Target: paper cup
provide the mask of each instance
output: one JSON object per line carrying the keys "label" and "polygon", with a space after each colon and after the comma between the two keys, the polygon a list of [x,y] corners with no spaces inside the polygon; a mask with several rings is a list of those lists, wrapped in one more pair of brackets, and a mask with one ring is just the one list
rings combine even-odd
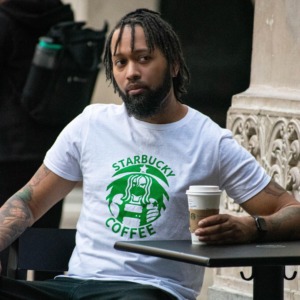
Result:
{"label": "paper cup", "polygon": [[219,213],[221,191],[218,186],[191,185],[186,192],[188,200],[190,229],[192,242],[194,244],[206,244],[199,241],[197,236],[194,233],[198,226],[198,222],[203,219],[211,215],[214,215]]}

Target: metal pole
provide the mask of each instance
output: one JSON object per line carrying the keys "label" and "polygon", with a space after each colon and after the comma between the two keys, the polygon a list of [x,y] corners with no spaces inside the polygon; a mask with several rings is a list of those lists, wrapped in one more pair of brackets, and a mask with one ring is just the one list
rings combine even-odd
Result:
{"label": "metal pole", "polygon": [[285,266],[253,266],[252,270],[253,270],[253,300],[265,300],[269,299],[276,300],[284,300],[284,286]]}

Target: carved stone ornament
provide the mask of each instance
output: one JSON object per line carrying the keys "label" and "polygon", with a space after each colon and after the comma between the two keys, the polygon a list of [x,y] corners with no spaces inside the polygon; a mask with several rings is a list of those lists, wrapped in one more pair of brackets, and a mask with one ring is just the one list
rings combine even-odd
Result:
{"label": "carved stone ornament", "polygon": [[[235,109],[231,108],[228,113],[227,126],[233,133],[234,138],[238,141],[238,143],[248,150],[265,169],[270,176],[279,184],[284,187],[288,191],[293,194],[296,199],[300,201],[300,145],[299,141],[300,133],[300,121],[294,116],[278,116],[278,112],[276,114],[266,111],[244,110]],[[237,212],[242,212],[241,208],[233,203],[233,200],[226,197],[224,204],[226,209]]]}

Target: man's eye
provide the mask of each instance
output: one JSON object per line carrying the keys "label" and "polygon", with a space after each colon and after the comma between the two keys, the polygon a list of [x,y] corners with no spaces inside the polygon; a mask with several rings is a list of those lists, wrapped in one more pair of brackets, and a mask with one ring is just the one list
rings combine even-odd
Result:
{"label": "man's eye", "polygon": [[140,58],[139,56],[139,60],[142,62],[146,62],[150,60],[150,56],[141,56]]}
{"label": "man's eye", "polygon": [[125,60],[119,59],[120,60],[115,60],[114,65],[118,67],[122,67],[125,63]]}

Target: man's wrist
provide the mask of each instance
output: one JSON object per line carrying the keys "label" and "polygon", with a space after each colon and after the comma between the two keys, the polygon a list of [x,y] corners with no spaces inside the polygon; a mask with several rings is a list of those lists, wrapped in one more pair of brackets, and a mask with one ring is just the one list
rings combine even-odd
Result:
{"label": "man's wrist", "polygon": [[257,236],[256,240],[259,241],[264,241],[268,231],[267,224],[264,218],[260,216],[254,215],[252,216],[255,222],[256,227],[257,231]]}

